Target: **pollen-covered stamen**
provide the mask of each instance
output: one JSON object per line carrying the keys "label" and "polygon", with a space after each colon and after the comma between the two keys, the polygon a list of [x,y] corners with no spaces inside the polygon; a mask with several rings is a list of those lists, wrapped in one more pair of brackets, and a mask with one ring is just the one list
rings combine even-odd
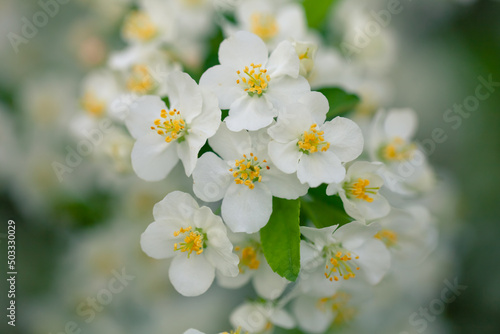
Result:
{"label": "pollen-covered stamen", "polygon": [[336,316],[333,323],[338,324],[345,323],[353,318],[356,313],[356,310],[350,306],[351,295],[342,291],[339,291],[330,297],[326,297],[319,299],[316,305],[316,308],[324,312],[328,309],[332,310]]}
{"label": "pollen-covered stamen", "polygon": [[325,141],[324,136],[324,132],[316,130],[318,124],[314,124],[310,126],[310,130],[303,133],[299,139],[297,145],[302,152],[306,154],[314,153],[319,151],[324,152],[328,150],[330,146],[330,143]]}
{"label": "pollen-covered stamen", "polygon": [[152,39],[157,33],[157,28],[153,23],[150,17],[145,12],[135,11],[127,17],[123,26],[123,34],[126,38],[131,39],[142,41],[146,41]]}
{"label": "pollen-covered stamen", "polygon": [[127,86],[128,90],[136,93],[145,94],[153,90],[155,86],[155,82],[152,76],[149,71],[147,66],[143,65],[135,65],[132,69],[131,73],[127,81]]}
{"label": "pollen-covered stamen", "polygon": [[374,199],[367,194],[376,195],[381,187],[368,187],[371,182],[367,179],[357,178],[359,179],[355,182],[348,184],[345,188],[349,197],[354,197],[358,199],[364,200],[370,203],[373,202]]}
{"label": "pollen-covered stamen", "polygon": [[237,329],[233,331],[232,329],[230,332],[224,332],[220,334],[249,334],[247,333],[249,332],[245,332],[243,333],[241,327],[238,327]]}
{"label": "pollen-covered stamen", "polygon": [[233,173],[233,176],[236,184],[243,184],[249,187],[249,189],[254,189],[256,182],[261,182],[262,178],[262,173],[261,175],[263,169],[271,169],[267,164],[267,160],[258,161],[260,160],[252,152],[248,158],[247,155],[243,155],[244,158],[240,160],[235,160],[235,167],[228,170]]}
{"label": "pollen-covered stamen", "polygon": [[243,248],[239,246],[235,247],[235,251],[238,255],[240,259],[239,266],[238,264],[240,273],[244,273],[247,268],[251,270],[257,270],[260,266],[260,262],[258,259],[260,252],[260,248],[258,244],[252,244],[254,245],[249,245]]}
{"label": "pollen-covered stamen", "polygon": [[81,103],[83,109],[88,112],[92,115],[97,117],[101,117],[105,110],[106,106],[106,105],[105,101],[100,100],[93,92],[86,92],[82,98]]}
{"label": "pollen-covered stamen", "polygon": [[388,248],[396,246],[398,241],[398,236],[396,232],[392,230],[387,229],[383,229],[376,233],[374,237],[382,241]]}
{"label": "pollen-covered stamen", "polygon": [[387,160],[392,161],[402,161],[411,159],[417,146],[413,143],[408,143],[403,139],[399,137],[395,137],[393,140],[386,145],[382,147],[381,155]]}
{"label": "pollen-covered stamen", "polygon": [[261,96],[267,89],[269,83],[271,79],[267,73],[267,69],[262,69],[262,64],[257,64],[251,63],[250,68],[246,66],[243,71],[236,71],[239,77],[236,81],[236,83],[242,86],[247,93],[251,96],[255,94]]}
{"label": "pollen-covered stamen", "polygon": [[276,19],[273,14],[263,13],[253,13],[250,18],[250,24],[251,26],[250,31],[258,36],[266,42],[270,40],[277,35],[279,31],[279,27]]}
{"label": "pollen-covered stamen", "polygon": [[198,255],[202,253],[205,246],[206,235],[202,231],[201,229],[197,229],[193,230],[191,226],[186,227],[188,228],[182,228],[178,231],[174,232],[174,237],[177,237],[182,234],[185,235],[184,242],[174,244],[174,251],[188,252],[188,258],[193,251]]}
{"label": "pollen-covered stamen", "polygon": [[[361,268],[354,266],[354,262],[352,256],[350,252],[343,253],[342,251],[338,251],[330,257],[325,267],[325,278],[331,281],[339,281],[339,276],[347,280],[355,277],[353,268],[358,271]],[[354,258],[359,260],[359,255]],[[353,267],[350,266],[353,265]]]}
{"label": "pollen-covered stamen", "polygon": [[181,117],[180,111],[175,109],[168,111],[164,109],[161,111],[160,118],[154,121],[154,126],[150,126],[152,130],[165,137],[165,141],[169,143],[173,140],[177,140],[178,142],[182,142],[185,138],[188,133],[188,129],[185,121]]}

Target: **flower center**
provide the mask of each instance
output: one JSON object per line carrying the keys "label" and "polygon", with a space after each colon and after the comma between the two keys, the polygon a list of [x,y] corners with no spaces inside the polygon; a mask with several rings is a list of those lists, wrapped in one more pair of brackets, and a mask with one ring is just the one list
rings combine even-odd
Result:
{"label": "flower center", "polygon": [[349,306],[349,303],[351,299],[351,295],[345,292],[339,291],[332,296],[319,299],[316,306],[319,310],[324,312],[328,309],[331,309],[336,315],[334,322],[336,324],[340,324],[345,323],[352,319],[356,313],[355,309]]}
{"label": "flower center", "polygon": [[249,189],[254,189],[255,185],[254,182],[261,182],[262,178],[261,172],[262,168],[271,169],[266,163],[268,162],[265,159],[260,162],[257,156],[250,152],[250,156],[248,159],[247,155],[243,155],[244,158],[240,160],[235,160],[235,167],[228,170],[233,173],[233,176],[236,184],[243,184],[249,187]]}
{"label": "flower center", "polygon": [[376,233],[374,237],[382,241],[388,248],[396,246],[396,245],[398,241],[398,237],[397,233],[392,230],[386,229],[384,229]]}
{"label": "flower center", "polygon": [[155,82],[153,78],[150,74],[147,66],[143,65],[135,65],[132,69],[132,71],[127,81],[127,86],[128,90],[137,93],[144,94],[151,91],[155,87]]}
{"label": "flower center", "polygon": [[[233,331],[232,329],[230,332],[224,332],[220,334],[243,334],[241,327],[238,327],[237,329]],[[245,332],[245,334],[248,334],[248,332]]]}
{"label": "flower center", "polygon": [[324,136],[323,138],[324,132],[322,131],[318,131],[316,128],[318,124],[314,124],[310,126],[310,131],[304,131],[299,140],[297,144],[300,149],[300,151],[306,154],[314,153],[319,151],[324,152],[328,150],[330,146],[330,143],[325,141]]}
{"label": "flower center", "polygon": [[82,108],[88,112],[92,115],[98,117],[102,116],[102,115],[105,110],[106,105],[105,102],[97,98],[97,96],[92,92],[86,92],[83,97],[81,101]]}
{"label": "flower center", "polygon": [[156,27],[151,20],[151,19],[145,12],[135,11],[128,16],[125,21],[123,28],[123,34],[126,38],[136,40],[142,41],[146,41],[152,39],[156,35],[157,31]]}
{"label": "flower center", "polygon": [[373,198],[369,197],[368,193],[369,194],[375,195],[377,194],[380,187],[369,187],[367,186],[371,183],[368,179],[364,179],[358,178],[357,182],[349,184],[345,189],[349,192],[349,195],[354,196],[354,197],[359,199],[364,200],[370,203],[373,202]]}
{"label": "flower center", "polygon": [[[331,281],[339,281],[339,276],[347,280],[355,277],[354,270],[350,267],[353,263],[352,257],[350,252],[343,253],[342,251],[338,251],[331,256],[325,267],[325,277]],[[359,255],[354,258],[359,260]],[[359,270],[359,267],[355,267],[355,270]]]}
{"label": "flower center", "polygon": [[271,80],[270,76],[267,73],[267,69],[262,69],[262,64],[255,64],[253,63],[250,65],[251,69],[247,66],[244,68],[243,72],[238,70],[237,73],[239,77],[236,81],[236,83],[242,86],[247,93],[251,96],[255,94],[261,96],[263,92],[267,91],[269,81]]}
{"label": "flower center", "polygon": [[272,14],[262,13],[252,13],[250,20],[251,32],[257,35],[265,41],[268,41],[277,35],[279,29],[276,18]]}
{"label": "flower center", "polygon": [[188,258],[194,251],[197,255],[201,254],[206,246],[204,242],[207,236],[202,232],[202,230],[197,228],[193,231],[191,226],[186,228],[182,228],[178,231],[174,232],[174,237],[177,237],[182,234],[185,235],[184,242],[174,244],[174,251],[188,252]]}
{"label": "flower center", "polygon": [[164,108],[160,115],[162,119],[157,119],[153,122],[155,126],[151,126],[151,129],[155,131],[160,135],[164,136],[167,143],[169,143],[173,140],[177,140],[179,143],[185,140],[185,136],[189,133],[185,121],[181,118],[179,110],[174,109],[167,112]]}
{"label": "flower center", "polygon": [[242,249],[239,246],[235,247],[235,252],[239,253],[238,255],[240,259],[239,265],[239,269],[240,273],[245,273],[245,267],[251,270],[257,270],[260,265],[260,261],[258,260],[259,250],[258,244],[253,246],[248,246]]}
{"label": "flower center", "polygon": [[402,161],[411,159],[416,148],[415,144],[411,143],[408,143],[403,139],[399,137],[395,137],[394,139],[382,148],[382,155],[386,160],[393,161]]}

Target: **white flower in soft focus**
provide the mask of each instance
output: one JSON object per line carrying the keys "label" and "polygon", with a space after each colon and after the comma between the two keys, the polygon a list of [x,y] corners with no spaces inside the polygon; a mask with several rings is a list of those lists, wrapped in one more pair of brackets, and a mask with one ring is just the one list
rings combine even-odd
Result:
{"label": "white flower in soft focus", "polygon": [[139,0],[139,9],[131,12],[126,16],[122,28],[122,37],[130,43],[139,44],[151,43],[157,45],[163,42],[172,42],[176,36],[175,13],[172,9],[170,1],[156,0]]}
{"label": "white flower in soft focus", "polygon": [[259,296],[267,300],[274,300],[280,296],[286,287],[289,281],[275,273],[268,264],[265,258],[260,241],[259,233],[250,235],[242,233],[228,233],[229,238],[233,244],[235,253],[239,256],[240,260],[239,265],[239,275],[235,277],[229,277],[221,275],[217,275],[217,282],[221,287],[233,289],[240,288],[251,280],[254,288]]}
{"label": "white flower in soft focus", "polygon": [[[240,327],[236,330],[232,330],[229,332],[222,332],[218,334],[248,334],[248,332],[242,332]],[[206,334],[198,330],[190,328],[182,334]]]}
{"label": "white flower in soft focus", "polygon": [[379,228],[373,224],[368,226],[356,221],[340,226],[336,225],[320,229],[301,226],[301,233],[307,240],[301,240],[301,279],[300,284],[303,291],[313,296],[321,297],[334,294],[343,281],[351,279],[357,279],[358,274],[364,278],[369,284],[374,285],[380,282],[390,267],[390,255],[383,243],[374,237]]}
{"label": "white flower in soft focus", "polygon": [[257,333],[262,334],[268,334],[272,333],[274,329],[274,325],[287,329],[295,328],[295,321],[288,312],[274,305],[270,302],[266,303],[256,302],[246,302],[235,309],[230,316],[230,321],[233,327],[240,328],[244,331],[248,331],[249,334]]}
{"label": "white flower in soft focus", "polygon": [[292,43],[299,58],[300,62],[300,69],[299,74],[304,77],[308,79],[312,73],[315,68],[315,59],[318,48],[317,44],[311,42],[307,42],[294,40]]}
{"label": "white flower in soft focus", "polygon": [[307,23],[303,7],[296,3],[281,4],[274,1],[256,0],[258,1],[243,1],[238,7],[236,11],[236,17],[239,29],[248,31],[258,36],[267,44],[270,49],[274,49],[279,43],[290,38],[299,39],[305,39],[307,36]]}
{"label": "white flower in soft focus", "polygon": [[233,232],[255,233],[266,225],[272,212],[272,197],[295,199],[306,194],[308,189],[307,185],[301,184],[295,174],[285,174],[275,167],[269,160],[267,153],[267,146],[269,139],[265,129],[252,133],[245,131],[233,132],[228,129],[225,123],[222,123],[216,134],[209,139],[209,144],[220,157],[210,151],[199,158],[197,165],[193,172],[194,185],[193,190],[200,199],[207,202],[214,202],[222,199],[221,214],[224,221]]}
{"label": "white flower in soft focus", "polygon": [[269,154],[274,164],[285,173],[296,173],[301,183],[308,183],[312,188],[324,183],[340,182],[344,179],[346,171],[342,163],[350,161],[359,156],[363,148],[363,138],[360,128],[351,120],[341,117],[337,117],[330,121],[324,123],[328,109],[328,101],[321,93],[309,93],[303,97],[299,103],[288,105],[280,114],[277,123],[269,128],[268,132],[273,140],[269,144]]}
{"label": "white flower in soft focus", "polygon": [[383,180],[377,172],[383,167],[382,163],[375,162],[355,161],[347,170],[346,177],[342,182],[329,184],[326,190],[327,195],[331,195],[338,194],[342,200],[346,213],[355,219],[363,221],[368,221],[380,218],[386,216],[390,211],[390,206],[387,200],[383,196],[378,193],[383,184]]}
{"label": "white flower in soft focus", "polygon": [[352,295],[344,290],[338,291],[331,295],[323,297],[315,297],[304,294],[295,299],[292,305],[292,310],[300,328],[308,333],[323,333],[334,323],[338,325],[349,323],[356,316],[357,310],[353,306]]}
{"label": "white flower in soft focus", "polygon": [[141,247],[146,254],[156,259],[173,258],[169,270],[169,278],[175,289],[184,296],[197,296],[206,292],[213,282],[216,269],[224,275],[235,277],[238,273],[238,256],[232,253],[233,247],[227,236],[226,228],[219,216],[215,216],[208,207],[199,207],[196,201],[188,194],[175,191],[166,196],[163,200],[156,204],[153,209],[154,222],[150,224],[141,237]]}
{"label": "white flower in soft focus", "polygon": [[384,168],[380,171],[386,186],[392,191],[402,194],[412,194],[429,190],[434,185],[434,177],[432,169],[428,164],[426,156],[423,152],[412,140],[417,127],[417,114],[411,109],[393,109],[388,111],[381,110],[376,114],[372,124],[367,147],[368,151],[372,160],[384,162]]}
{"label": "white flower in soft focus", "polygon": [[110,109],[113,101],[119,94],[120,90],[118,86],[117,79],[110,70],[98,70],[90,73],[83,81],[80,99],[80,105],[87,115],[93,118],[100,118],[106,115]]}
{"label": "white flower in soft focus", "polygon": [[240,31],[222,42],[219,49],[219,58],[220,64],[210,68],[203,74],[200,80],[200,86],[205,86],[215,92],[218,98],[221,109],[229,109],[229,115],[225,120],[230,131],[251,130],[257,130],[270,125],[274,117],[278,116],[278,110],[287,104],[297,100],[301,95],[310,91],[308,81],[299,75],[299,59],[292,44],[287,41],[281,42],[269,57],[266,45],[258,36],[248,32]]}
{"label": "white flower in soft focus", "polygon": [[404,266],[413,265],[417,265],[426,258],[435,249],[438,239],[438,232],[436,228],[433,224],[433,219],[429,212],[425,207],[417,205],[413,205],[403,209],[393,208],[387,217],[375,221],[382,229],[374,236],[385,244],[392,256],[399,264]]}
{"label": "white flower in soft focus", "polygon": [[126,124],[132,136],[137,140],[132,150],[132,167],[138,176],[147,181],[156,181],[165,178],[174,167],[180,159],[183,163],[186,175],[190,176],[196,164],[199,151],[209,137],[215,134],[220,124],[221,112],[217,105],[217,99],[211,92],[200,88],[188,74],[174,71],[167,79],[168,94],[170,106],[170,111],[164,102],[157,96],[145,96],[140,98],[131,108],[130,114],[126,120]]}

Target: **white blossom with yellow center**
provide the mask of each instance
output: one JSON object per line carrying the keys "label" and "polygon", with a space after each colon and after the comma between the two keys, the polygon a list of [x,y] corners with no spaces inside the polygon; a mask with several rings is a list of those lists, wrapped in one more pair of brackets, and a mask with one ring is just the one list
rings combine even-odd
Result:
{"label": "white blossom with yellow center", "polygon": [[390,255],[383,243],[374,237],[380,228],[374,225],[366,225],[356,221],[340,226],[336,225],[320,229],[301,226],[301,233],[306,239],[301,241],[301,267],[309,273],[300,283],[302,291],[311,295],[320,297],[330,294],[334,294],[344,281],[361,279],[373,285],[377,284],[387,272],[390,266]]}
{"label": "white blossom with yellow center", "polygon": [[246,302],[239,306],[231,313],[230,318],[231,325],[236,328],[240,328],[243,332],[247,331],[250,333],[271,333],[276,325],[277,326],[287,329],[295,328],[295,321],[291,315],[281,307],[276,305],[271,302]]}
{"label": "white blossom with yellow center", "polygon": [[154,206],[153,213],[155,221],[149,225],[141,237],[141,247],[146,254],[156,259],[173,258],[169,270],[169,277],[172,284],[179,293],[186,296],[197,296],[203,294],[211,285],[214,279],[216,269],[219,275],[234,277],[239,273],[238,264],[239,260],[238,256],[232,253],[233,247],[227,236],[226,228],[219,216],[214,215],[208,207],[200,207],[190,195],[175,190]]}
{"label": "white blossom with yellow center", "polygon": [[346,213],[355,219],[362,221],[371,221],[386,216],[390,211],[390,206],[386,198],[382,196],[379,192],[385,182],[379,174],[383,167],[382,163],[376,162],[356,161],[347,168],[346,178],[341,182],[329,184],[326,191],[327,195],[331,195],[338,194],[342,200]]}
{"label": "white blossom with yellow center", "polygon": [[351,120],[341,117],[337,117],[330,121],[324,122],[328,111],[328,102],[324,96],[317,92],[312,92],[305,95],[296,103],[290,105],[283,109],[276,124],[270,127],[268,132],[272,139],[269,145],[269,154],[274,165],[285,173],[296,173],[300,181],[314,187],[324,183],[340,182],[344,179],[346,171],[342,163],[355,159],[362,152],[363,140],[360,128]]}
{"label": "white blossom with yellow center", "polygon": [[191,175],[197,161],[198,152],[205,143],[207,139],[215,133],[220,123],[221,112],[217,105],[217,100],[213,94],[200,88],[188,74],[177,72],[173,72],[168,76],[166,81],[169,94],[170,109],[158,96],[145,96],[140,98],[132,105],[130,113],[126,120],[126,124],[132,136],[137,140],[132,150],[131,157],[133,169],[140,178],[149,181],[156,181],[165,178],[181,159],[187,176]]}
{"label": "white blossom with yellow center", "polygon": [[206,153],[200,157],[193,172],[194,192],[202,200],[208,202],[214,202],[222,200],[221,214],[225,222],[233,232],[240,232],[253,233],[259,231],[268,221],[272,211],[272,197],[295,199],[305,194],[308,188],[306,184],[301,184],[295,175],[283,173],[270,162],[267,153],[267,146],[269,138],[265,129],[252,133],[245,131],[231,132],[223,122],[216,134],[208,140],[212,148],[219,156],[211,152]]}
{"label": "white blossom with yellow center", "polygon": [[303,94],[309,92],[310,88],[307,80],[299,75],[299,61],[294,48],[289,41],[282,41],[268,57],[268,50],[261,38],[249,32],[239,31],[221,43],[219,50],[219,58],[220,64],[210,68],[203,74],[200,80],[200,86],[205,86],[214,92],[219,99],[219,106],[223,109],[229,109],[229,115],[225,120],[228,127],[231,131],[239,131],[244,129],[253,131],[261,129],[269,125],[278,114],[277,110],[299,98]]}

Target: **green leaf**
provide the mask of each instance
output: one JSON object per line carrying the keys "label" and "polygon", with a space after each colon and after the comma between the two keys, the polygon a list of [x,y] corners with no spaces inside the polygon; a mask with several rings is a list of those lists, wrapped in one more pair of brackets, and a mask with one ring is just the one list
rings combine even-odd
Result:
{"label": "green leaf", "polygon": [[360,102],[360,98],[355,94],[349,93],[341,89],[342,88],[333,87],[331,88],[325,88],[317,90],[322,93],[327,98],[329,103],[330,109],[327,115],[327,119],[330,120],[339,115],[345,113],[354,109]]}
{"label": "green leaf", "polygon": [[330,11],[330,6],[337,0],[324,0],[320,1],[316,0],[303,0],[303,6],[305,10],[307,22],[308,22],[308,26],[315,29],[319,29],[321,27]]}
{"label": "green leaf", "polygon": [[267,261],[274,272],[291,281],[296,281],[300,270],[300,230],[299,226],[300,204],[300,200],[288,200],[277,198],[273,198],[273,211],[267,225],[261,229],[260,234],[263,251]]}
{"label": "green leaf", "polygon": [[338,195],[330,196],[326,195],[326,185],[321,185],[320,187],[309,189],[307,197],[301,198],[302,213],[305,217],[309,218],[314,225],[318,228],[322,228],[338,224],[341,226],[350,222],[353,220],[344,210],[342,201]]}

